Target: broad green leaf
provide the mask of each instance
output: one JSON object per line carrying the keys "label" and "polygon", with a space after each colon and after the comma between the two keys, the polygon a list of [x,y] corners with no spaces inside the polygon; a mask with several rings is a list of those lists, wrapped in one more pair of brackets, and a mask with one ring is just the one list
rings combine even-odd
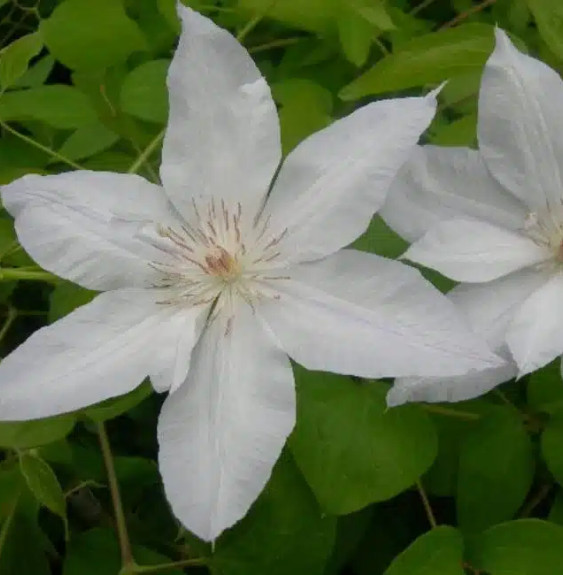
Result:
{"label": "broad green leaf", "polygon": [[123,62],[132,52],[145,49],[147,43],[137,25],[127,16],[121,0],[66,0],[57,6],[49,18],[41,22],[40,30],[43,35],[45,43],[53,55],[66,66],[72,69],[101,69]]}
{"label": "broad green leaf", "polygon": [[65,140],[58,152],[70,160],[77,160],[90,157],[109,148],[119,140],[119,136],[100,122],[80,127]]}
{"label": "broad green leaf", "polygon": [[441,526],[430,531],[421,536],[402,553],[396,557],[384,575],[464,575],[463,562],[463,540],[460,533],[452,527],[446,526]]}
{"label": "broad green leaf", "polygon": [[65,316],[77,308],[90,302],[94,299],[96,292],[84,288],[70,282],[59,282],[51,293],[49,299],[49,304],[48,320],[51,323]]}
{"label": "broad green leaf", "polygon": [[513,408],[501,406],[493,406],[474,426],[467,434],[460,447],[457,495],[457,513],[459,525],[469,532],[482,530],[494,524],[511,518],[524,501],[531,485],[534,473],[534,460],[531,441],[523,425],[520,414]]}
{"label": "broad green leaf", "polygon": [[30,452],[25,452],[20,454],[19,462],[21,472],[25,479],[28,487],[40,504],[46,507],[54,513],[61,517],[66,525],[66,504],[64,494],[57,478],[51,467],[43,460]]}
{"label": "broad green leaf", "polygon": [[346,2],[350,3],[357,13],[361,15],[366,20],[382,31],[388,31],[396,29],[396,27],[383,1],[384,0],[343,0]]}
{"label": "broad green leaf", "polygon": [[170,60],[153,60],[140,65],[127,75],[123,83],[120,98],[120,104],[123,111],[141,119],[162,124],[166,123],[168,116],[168,94],[166,84],[166,77]]}
{"label": "broad green leaf", "polygon": [[369,70],[342,90],[340,96],[345,100],[355,100],[371,94],[377,94],[442,82],[453,76],[471,71],[482,67],[493,49],[493,26],[485,24],[470,23],[446,30],[417,37],[404,44],[395,52],[381,59]]}
{"label": "broad green leaf", "polygon": [[561,571],[563,548],[563,527],[548,522],[535,519],[524,519],[492,526],[472,542],[470,560],[472,566],[493,575],[555,575]]}
{"label": "broad green leaf", "polygon": [[534,372],[529,376],[527,390],[527,396],[528,404],[533,410],[552,414],[563,408],[563,380],[561,374],[561,359],[558,358],[546,366]]}
{"label": "broad green leaf", "polygon": [[382,256],[394,259],[398,257],[408,249],[408,243],[386,225],[384,221],[380,216],[376,215],[372,220],[368,228],[364,234],[354,242],[353,247],[359,250],[375,253]]}
{"label": "broad green leaf", "polygon": [[542,38],[552,51],[561,59],[563,59],[563,4],[558,0],[527,0],[529,9],[531,10]]}
{"label": "broad green leaf", "polygon": [[36,420],[17,422],[0,422],[0,446],[8,447],[18,449],[24,449],[47,444],[63,438],[71,431],[74,426],[76,419],[75,415],[71,414],[63,415]]}
{"label": "broad green leaf", "polygon": [[323,509],[328,513],[343,514],[355,511],[371,503],[388,499],[410,487],[430,466],[437,454],[437,436],[431,421],[419,407],[412,405],[387,410],[385,400],[387,386],[379,382],[361,383],[345,377],[325,373],[307,372],[297,366],[296,373],[298,400],[297,425],[290,439],[290,445],[297,462]]}
{"label": "broad green leaf", "polygon": [[0,88],[3,90],[13,85],[16,81],[22,77],[27,70],[30,60],[40,52],[43,46],[43,42],[39,33],[35,32],[21,37],[0,51]]}
{"label": "broad green leaf", "polygon": [[29,68],[14,85],[14,88],[35,88],[43,85],[49,76],[54,66],[55,62],[54,58],[49,54],[48,54],[29,67]]}
{"label": "broad green leaf", "polygon": [[82,412],[85,416],[94,421],[98,422],[102,422],[119,416],[131,409],[137,405],[152,393],[152,388],[150,384],[145,382],[130,392],[124,395],[109,399],[95,405],[85,408]]}
{"label": "broad green leaf", "polygon": [[560,410],[551,417],[545,427],[541,439],[541,443],[542,453],[546,464],[550,471],[561,486],[563,486],[563,410]]}
{"label": "broad green leaf", "polygon": [[246,517],[232,529],[219,538],[211,560],[212,574],[217,575],[247,575],[251,573],[262,573],[272,575],[322,575],[334,542],[336,529],[336,518],[323,516],[315,499],[289,454],[284,452],[276,465],[269,483]]}
{"label": "broad green leaf", "polygon": [[340,42],[344,53],[349,61],[359,67],[365,63],[368,57],[374,33],[373,25],[360,14],[354,7],[349,4],[349,0],[343,0],[340,9],[337,19],[337,23]]}
{"label": "broad green leaf", "polygon": [[433,132],[430,138],[432,144],[444,146],[461,146],[472,147],[477,138],[477,116],[473,114],[461,118],[453,122],[434,127]]}
{"label": "broad green leaf", "polygon": [[49,85],[32,89],[13,91],[4,94],[0,100],[0,120],[5,122],[10,121],[19,121],[29,119],[42,121],[53,127],[63,129],[72,129],[97,122],[97,116],[87,97],[74,87],[63,85]]}
{"label": "broad green leaf", "polygon": [[548,517],[549,521],[557,524],[563,526],[563,491],[560,489],[557,493],[550,510]]}
{"label": "broad green leaf", "polygon": [[282,105],[279,113],[282,135],[282,147],[285,155],[309,135],[331,124],[331,113],[333,105],[331,93],[320,85],[309,80],[297,78],[289,78],[273,85],[272,90],[275,100]]}

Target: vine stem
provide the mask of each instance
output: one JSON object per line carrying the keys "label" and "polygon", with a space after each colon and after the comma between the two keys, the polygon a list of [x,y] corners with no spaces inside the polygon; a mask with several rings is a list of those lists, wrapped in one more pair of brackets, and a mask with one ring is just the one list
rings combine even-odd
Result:
{"label": "vine stem", "polygon": [[129,536],[127,529],[122,502],[109,440],[106,429],[103,422],[98,422],[97,428],[103,459],[105,464],[114,512],[117,533],[121,555],[122,565],[122,571],[126,573],[135,572],[135,563],[133,558]]}
{"label": "vine stem", "polygon": [[137,173],[143,164],[147,162],[148,159],[161,143],[164,137],[165,133],[165,129],[162,129],[153,139],[147,146],[138,156],[134,162],[133,162],[128,170],[129,174]]}
{"label": "vine stem", "polygon": [[445,407],[441,405],[429,404],[421,404],[421,406],[425,411],[436,414],[468,421],[476,421],[482,418],[481,417],[480,414],[471,412],[463,411],[451,408]]}
{"label": "vine stem", "polygon": [[162,572],[169,570],[190,567],[202,566],[205,565],[205,559],[195,558],[166,563],[154,565],[141,566],[137,565],[133,566],[128,573],[137,574],[150,574]]}
{"label": "vine stem", "polygon": [[498,0],[485,0],[479,4],[474,6],[462,13],[443,25],[438,29],[442,30],[447,29],[457,25],[469,17],[494,4]]}
{"label": "vine stem", "polygon": [[425,510],[425,512],[432,529],[436,528],[438,525],[433,511],[431,506],[426,492],[420,480],[416,481],[416,486],[418,491]]}
{"label": "vine stem", "polygon": [[46,153],[57,160],[70,166],[78,170],[82,170],[85,168],[52,149],[44,145],[30,137],[16,130],[4,122],[0,121],[0,125],[3,129],[22,140]]}
{"label": "vine stem", "polygon": [[24,280],[33,281],[39,281],[58,282],[60,278],[46,271],[41,270],[18,268],[0,268],[0,281]]}

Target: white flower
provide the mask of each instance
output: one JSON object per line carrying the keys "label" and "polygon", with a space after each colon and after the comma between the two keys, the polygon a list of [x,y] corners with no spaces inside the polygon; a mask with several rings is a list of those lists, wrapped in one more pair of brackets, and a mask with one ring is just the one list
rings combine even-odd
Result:
{"label": "white flower", "polygon": [[[413,244],[403,257],[437,270],[462,284],[452,292],[457,305],[467,316],[477,332],[486,336],[492,348],[513,357],[520,376],[539,368],[563,353],[563,84],[559,76],[544,64],[518,51],[503,31],[496,30],[496,47],[486,64],[480,89],[478,127],[479,151],[461,148],[420,147],[401,171],[390,192],[382,214],[388,224]],[[511,377],[508,370],[504,375],[489,380],[462,382],[462,386],[442,384],[424,380],[395,391],[394,404],[414,398],[419,400],[460,399],[474,396]]]}
{"label": "white flower", "polygon": [[0,419],[30,419],[68,411],[132,390],[147,374],[158,391],[170,390],[158,423],[159,461],[165,489],[173,510],[187,528],[209,541],[242,517],[262,489],[295,421],[294,381],[288,355],[307,367],[366,377],[458,374],[499,362],[481,342],[470,334],[449,303],[411,267],[352,249],[334,253],[363,233],[397,172],[435,113],[435,96],[378,102],[363,108],[303,142],[288,156],[272,186],[281,155],[278,119],[269,88],[244,48],[232,36],[195,12],[179,7],[184,30],[169,73],[170,119],[164,143],[161,171],[163,189],[133,175],[81,171],[52,176],[27,176],[1,189],[4,204],[13,216],[20,242],[42,267],[81,285],[106,292],[55,324],[38,331],[0,364]]}

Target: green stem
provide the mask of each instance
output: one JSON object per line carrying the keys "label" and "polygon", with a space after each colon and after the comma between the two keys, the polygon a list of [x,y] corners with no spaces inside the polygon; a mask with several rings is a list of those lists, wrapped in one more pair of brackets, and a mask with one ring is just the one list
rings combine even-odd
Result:
{"label": "green stem", "polygon": [[128,573],[137,574],[149,574],[163,572],[168,570],[199,566],[205,565],[205,560],[200,558],[196,558],[194,559],[187,559],[163,564],[143,566],[137,565],[133,566]]}
{"label": "green stem", "polygon": [[161,143],[164,137],[165,133],[165,128],[159,132],[147,146],[138,156],[134,162],[131,165],[128,171],[129,174],[137,173],[141,167],[158,147]]}
{"label": "green stem", "polygon": [[97,428],[102,454],[106,469],[115,518],[117,534],[120,548],[122,564],[122,571],[126,572],[130,572],[135,566],[129,537],[118,483],[109,440],[104,424],[99,421]]}
{"label": "green stem", "polygon": [[20,494],[13,500],[9,513],[4,522],[0,531],[0,556],[1,556],[8,534],[11,524],[13,520],[19,499]]}
{"label": "green stem", "polygon": [[437,523],[434,513],[431,506],[426,492],[420,480],[416,481],[416,486],[418,491],[425,510],[425,512],[432,529],[436,528],[438,524]]}
{"label": "green stem", "polygon": [[248,48],[248,52],[252,54],[258,53],[264,51],[271,49],[289,46],[289,45],[293,45],[304,40],[306,37],[296,37],[290,38],[280,39],[258,45]]}
{"label": "green stem", "polygon": [[417,14],[421,11],[425,9],[435,2],[437,0],[425,0],[412,9],[409,13],[411,16],[415,16]]}
{"label": "green stem", "polygon": [[32,138],[16,130],[4,122],[0,121],[0,126],[8,132],[19,138],[29,144],[41,150],[59,161],[79,170],[85,169],[80,165],[62,155],[54,150],[38,142]]}
{"label": "green stem", "polygon": [[7,281],[22,280],[35,281],[58,282],[59,278],[51,273],[41,270],[32,270],[20,268],[0,268],[0,281]]}
{"label": "green stem", "polygon": [[247,36],[267,15],[274,7],[279,0],[271,0],[269,4],[258,14],[255,15],[242,29],[236,36],[237,41],[242,44]]}
{"label": "green stem", "polygon": [[476,413],[463,411],[438,405],[432,404],[421,404],[422,408],[431,413],[435,413],[441,415],[452,417],[469,421],[475,421],[480,419],[482,417]]}
{"label": "green stem", "polygon": [[477,5],[476,5],[462,13],[450,21],[446,23],[439,28],[441,30],[450,28],[459,24],[464,20],[473,15],[494,4],[498,0],[485,0]]}
{"label": "green stem", "polygon": [[0,342],[3,340],[16,318],[18,314],[18,312],[16,308],[10,306],[8,309],[8,314],[4,323],[0,331]]}

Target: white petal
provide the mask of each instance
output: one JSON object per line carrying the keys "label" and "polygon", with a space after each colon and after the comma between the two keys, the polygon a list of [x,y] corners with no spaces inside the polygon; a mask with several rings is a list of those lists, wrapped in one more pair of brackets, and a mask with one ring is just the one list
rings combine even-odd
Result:
{"label": "white petal", "polygon": [[497,366],[501,361],[490,352],[483,342],[472,334],[450,302],[415,270],[401,263],[354,250],[344,250],[321,261],[297,266],[289,271],[293,279],[279,285],[280,299],[263,302],[258,310],[265,318],[289,355],[307,368],[368,377],[380,377],[426,375],[456,375],[466,373],[470,370]]}
{"label": "white petal", "polygon": [[481,152],[491,171],[501,184],[527,204],[532,210],[545,209],[546,205],[559,206],[563,191],[563,116],[562,112],[563,84],[558,74],[543,63],[519,52],[503,31],[496,29],[496,47],[485,67],[479,98],[479,116],[478,133]]}
{"label": "white petal", "polygon": [[213,540],[225,529],[243,517],[266,483],[295,420],[295,405],[293,376],[288,358],[269,333],[262,328],[250,309],[245,304],[230,322],[220,316],[207,328],[193,354],[193,361],[187,381],[166,400],[159,420],[158,435],[160,448],[159,464],[167,497],[175,514],[188,529],[204,540]]}
{"label": "white petal", "polygon": [[367,227],[375,211],[382,206],[393,179],[433,117],[436,106],[434,94],[423,98],[408,98],[375,102],[358,110],[305,140],[285,159],[266,206],[266,211],[271,214],[273,228],[279,230],[288,229],[284,248],[292,261],[306,261],[323,257],[354,241]]}
{"label": "white petal", "polygon": [[437,270],[441,273],[457,281],[468,282],[485,282],[493,280],[520,269],[545,261],[551,257],[549,249],[538,245],[524,235],[483,221],[458,219],[454,219],[439,223],[428,231],[420,240],[411,245],[403,257],[412,261]]}
{"label": "white petal", "polygon": [[504,382],[514,378],[517,374],[517,369],[513,361],[507,361],[505,365],[461,376],[448,377],[424,378],[419,377],[409,378],[397,378],[387,395],[387,406],[392,407],[409,402],[454,402],[468,400],[484,394]]}
{"label": "white petal", "polygon": [[167,192],[179,210],[187,216],[191,211],[193,197],[213,197],[253,204],[256,209],[264,199],[281,158],[281,147],[277,112],[268,85],[245,49],[225,30],[218,27],[210,20],[178,3],[178,9],[182,25],[182,32],[178,47],[169,70],[168,81],[170,104],[170,115],[162,154],[161,177]]}
{"label": "white petal", "polygon": [[167,330],[186,327],[186,322],[178,321],[172,308],[155,303],[155,295],[148,290],[129,289],[103,293],[91,302],[51,325],[38,330],[28,340],[0,362],[0,420],[24,420],[44,417],[74,410],[132,390],[153,370],[160,371],[171,354],[166,347],[171,338]]}
{"label": "white petal", "polygon": [[27,175],[1,188],[3,205],[15,218],[15,225],[19,240],[28,253],[44,268],[60,276],[91,289],[100,290],[145,286],[151,283],[154,273],[148,262],[152,255],[158,255],[150,245],[135,237],[135,232],[147,221],[169,222],[173,217],[172,208],[161,188],[136,175],[83,171],[45,176]]}
{"label": "white petal", "polygon": [[506,333],[509,325],[520,305],[536,290],[546,282],[549,276],[546,271],[540,271],[533,268],[512,273],[491,282],[476,284],[460,284],[448,293],[448,297],[468,321],[472,329],[486,339],[491,349],[496,350],[506,348]]}
{"label": "white petal", "polygon": [[563,273],[558,273],[528,297],[516,312],[508,328],[507,341],[510,350],[519,368],[519,375],[524,375],[542,367],[563,353]]}
{"label": "white petal", "polygon": [[458,217],[469,217],[490,222],[509,229],[518,229],[524,224],[527,214],[524,204],[505,191],[492,177],[483,162],[479,153],[468,148],[445,148],[427,145],[417,147],[394,181],[384,206],[380,214],[389,226],[408,241],[416,241],[438,222]]}

